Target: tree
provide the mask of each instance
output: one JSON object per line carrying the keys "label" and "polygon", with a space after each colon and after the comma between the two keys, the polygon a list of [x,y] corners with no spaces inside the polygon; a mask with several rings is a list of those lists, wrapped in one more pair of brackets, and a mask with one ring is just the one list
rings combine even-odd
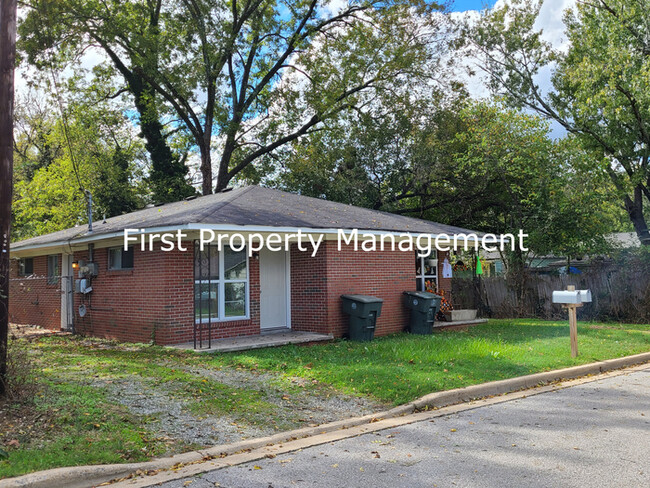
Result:
{"label": "tree", "polygon": [[[528,245],[536,255],[551,253],[574,256],[605,250],[604,234],[616,227],[616,210],[612,208],[611,183],[597,174],[584,174],[584,168],[593,162],[595,156],[580,146],[574,138],[558,141],[551,140],[548,124],[540,117],[494,103],[470,101],[462,97],[446,100],[427,98],[427,103],[409,105],[392,103],[393,113],[374,120],[367,112],[344,120],[340,127],[317,135],[296,145],[291,153],[286,155],[285,170],[272,180],[272,184],[301,193],[488,232],[507,233],[522,229],[530,235]],[[521,252],[517,257],[520,267],[525,264],[527,255]]]}
{"label": "tree", "polygon": [[[138,108],[141,124],[150,124],[157,139],[164,139],[161,120],[186,129],[199,153],[203,194],[211,193],[213,188],[212,151],[219,149],[215,188],[218,192],[255,161],[272,153],[286,144],[323,128],[325,122],[343,111],[360,107],[371,97],[397,83],[416,83],[430,75],[428,68],[439,59],[441,17],[431,13],[439,6],[422,0],[353,0],[339,10],[325,0],[246,0],[242,2],[218,0],[183,0],[179,2],[163,1],[35,0],[20,30],[26,51],[34,63],[45,51],[55,50],[58,55],[77,54],[90,46],[98,46],[110,60],[111,68],[122,74]],[[42,30],[48,31],[48,38],[43,40]]]}
{"label": "tree", "polygon": [[103,106],[69,105],[65,125],[62,119],[52,116],[51,111],[32,102],[27,107],[21,103],[18,110],[19,120],[15,141],[16,162],[14,206],[14,237],[20,239],[67,228],[87,221],[84,190],[89,190],[93,197],[94,219],[114,216],[140,208],[144,205],[147,191],[143,176],[145,152],[139,140],[129,131],[123,114]]}
{"label": "tree", "polygon": [[[157,102],[156,91],[146,82],[138,71],[138,62],[135,51],[125,57],[116,48],[122,43],[120,36],[130,37],[136,51],[146,50],[151,57],[145,61],[155,67],[157,63],[157,48],[147,45],[146,37],[157,35],[160,10],[150,9],[147,16],[146,7],[134,4],[121,6],[119,1],[111,2],[112,12],[103,11],[104,2],[62,2],[46,0],[37,0],[26,5],[32,8],[19,27],[19,48],[31,64],[37,67],[44,80],[49,84],[51,75],[69,65],[76,66],[85,51],[96,46],[102,47],[112,63],[94,68],[95,82],[85,90],[85,96],[99,97],[99,102],[116,98],[126,91],[131,93],[138,116],[141,133],[152,162],[149,179],[154,201],[161,202],[175,201],[194,194],[194,190],[186,180],[188,169],[185,164],[185,157],[171,149],[165,127],[160,118],[160,108]],[[125,85],[114,90],[114,77],[117,72],[122,76]],[[94,8],[100,13],[94,17],[90,14]],[[54,93],[60,89],[55,86],[49,86]],[[116,14],[115,19],[110,18],[112,14]]]}
{"label": "tree", "polygon": [[[648,89],[648,73],[650,69],[650,25],[647,14],[649,5],[646,0],[596,0],[578,3],[574,9],[565,14],[566,34],[569,44],[566,50],[553,49],[534,26],[541,4],[538,0],[516,0],[502,7],[486,11],[475,25],[467,26],[465,39],[481,56],[480,67],[489,74],[492,91],[503,95],[510,105],[531,109],[559,123],[582,144],[586,151],[597,154],[589,171],[603,172],[609,177],[642,244],[650,245],[650,236],[644,209],[650,198],[650,93]],[[551,92],[546,95],[536,80],[540,70],[553,68]]]}

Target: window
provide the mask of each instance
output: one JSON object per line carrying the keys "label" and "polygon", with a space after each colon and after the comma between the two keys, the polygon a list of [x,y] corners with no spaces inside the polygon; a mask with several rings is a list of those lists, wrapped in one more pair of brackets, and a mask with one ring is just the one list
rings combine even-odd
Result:
{"label": "window", "polygon": [[48,255],[47,258],[47,283],[51,285],[58,284],[58,279],[60,275],[59,262],[59,255]]}
{"label": "window", "polygon": [[430,254],[424,257],[420,257],[418,252],[416,255],[416,285],[418,291],[428,291],[433,293],[437,293],[438,283],[438,277],[437,273],[438,267],[438,257],[437,250],[432,250]]}
{"label": "window", "polygon": [[133,251],[132,247],[125,251],[123,247],[119,247],[115,248],[109,248],[109,269],[113,270],[128,269],[132,269],[134,266]]}
{"label": "window", "polygon": [[18,272],[20,276],[28,276],[34,274],[33,267],[33,258],[20,258],[19,261],[19,267]]}
{"label": "window", "polygon": [[246,318],[248,314],[248,261],[246,251],[234,251],[226,245],[220,253],[216,246],[205,246],[203,251],[200,251],[199,245],[195,242],[194,253],[194,298],[195,320],[199,322],[210,322],[214,320],[224,320],[238,318]]}

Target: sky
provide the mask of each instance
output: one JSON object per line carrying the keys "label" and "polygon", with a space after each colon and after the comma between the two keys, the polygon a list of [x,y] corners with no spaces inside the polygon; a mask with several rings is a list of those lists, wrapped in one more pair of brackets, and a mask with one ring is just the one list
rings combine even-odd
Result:
{"label": "sky", "polygon": [[[543,37],[556,47],[560,47],[564,44],[563,33],[564,28],[562,17],[564,10],[575,5],[576,0],[545,0],[538,19],[536,27],[543,29]],[[467,15],[474,16],[479,15],[476,11],[505,3],[509,0],[437,0],[441,3],[449,4],[450,9],[457,13],[453,15],[462,17]],[[481,98],[489,95],[480,76],[465,80],[472,96]],[[23,76],[29,69],[22,65],[17,71],[16,84],[17,94],[21,96],[27,93],[27,84]],[[82,66],[88,69],[102,60],[103,56],[100,52],[89,51],[82,61]],[[550,69],[540,74],[537,80],[542,89],[550,89]],[[554,125],[553,130],[554,136],[559,137],[563,136],[563,131]],[[347,0],[333,0],[331,5],[341,7]],[[466,62],[472,65],[472,59]]]}
{"label": "sky", "polygon": [[455,0],[451,6],[451,10],[460,12],[470,10],[481,10],[486,7],[493,7],[497,0]]}

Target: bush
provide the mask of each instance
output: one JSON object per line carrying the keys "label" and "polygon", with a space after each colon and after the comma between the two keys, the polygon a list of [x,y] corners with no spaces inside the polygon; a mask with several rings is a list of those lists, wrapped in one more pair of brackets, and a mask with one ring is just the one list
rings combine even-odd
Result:
{"label": "bush", "polygon": [[5,397],[12,402],[25,403],[32,401],[35,397],[37,387],[36,380],[35,369],[30,356],[30,350],[26,339],[21,339],[14,336],[9,338],[7,352],[7,373],[4,381]]}

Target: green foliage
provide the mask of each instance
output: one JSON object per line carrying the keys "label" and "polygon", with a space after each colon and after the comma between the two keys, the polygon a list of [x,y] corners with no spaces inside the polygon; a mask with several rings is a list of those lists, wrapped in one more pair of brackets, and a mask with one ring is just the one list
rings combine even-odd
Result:
{"label": "green foliage", "polygon": [[[553,253],[570,256],[601,252],[608,248],[603,236],[615,226],[612,198],[612,189],[603,178],[596,178],[579,171],[593,155],[586,152],[570,138],[556,143],[550,137],[548,124],[536,116],[490,104],[476,104],[460,113],[467,129],[456,135],[458,151],[452,156],[457,168],[463,176],[462,180],[478,195],[485,195],[485,200],[474,204],[471,209],[473,218],[479,228],[504,233],[522,229],[530,235],[527,245],[538,255]],[[453,211],[452,205],[447,205],[444,210]]]}
{"label": "green foliage", "polygon": [[537,254],[579,255],[604,251],[608,247],[603,235],[616,228],[618,215],[612,185],[603,175],[583,172],[598,156],[583,149],[573,137],[559,142],[551,140],[548,124],[540,117],[493,103],[468,101],[462,97],[447,101],[439,96],[417,104],[405,98],[390,98],[381,105],[391,107],[381,113],[381,106],[342,120],[335,128],[295,144],[291,153],[287,154],[283,172],[271,180],[271,184],[310,195],[417,217],[487,232],[516,234],[519,228],[531,235],[526,244]]}
{"label": "green foliage", "polygon": [[153,162],[152,183],[156,188],[159,182],[153,176],[178,166],[170,160],[165,124],[173,119],[169,131],[183,130],[200,157],[203,193],[211,193],[213,187],[212,152],[217,153],[216,190],[224,189],[235,176],[260,178],[252,163],[266,157],[266,163],[284,145],[323,128],[341,112],[364,106],[370,99],[398,84],[417,84],[433,77],[442,47],[442,16],[431,14],[442,7],[422,0],[353,0],[339,8],[326,0],[304,0],[248,2],[227,2],[222,0],[164,1],[31,0],[32,7],[20,26],[21,50],[28,61],[38,66],[53,57],[62,65],[74,59],[90,46],[99,46],[109,59],[94,72],[112,80],[121,76],[123,87],[131,93]]}
{"label": "green foliage", "polygon": [[[515,0],[503,6],[486,11],[481,20],[466,28],[466,39],[474,46],[484,61],[482,67],[490,75],[491,87],[513,105],[532,109],[559,123],[580,142],[587,152],[594,155],[593,164],[583,169],[591,173],[608,175],[641,241],[650,245],[650,238],[644,208],[650,201],[650,98],[648,87],[650,68],[650,25],[647,21],[648,0],[600,0],[593,2],[579,2],[565,16],[567,48],[555,51],[534,26],[542,2],[535,0]],[[553,88],[549,94],[543,93],[535,77],[546,68],[552,68]]]}
{"label": "green foliage", "polygon": [[[129,132],[128,121],[120,112],[97,106],[73,105],[68,110],[67,125],[44,110],[21,111],[23,117],[19,125],[21,129],[16,135],[16,157],[13,214],[14,219],[13,238],[20,239],[67,228],[87,222],[86,203],[83,189],[90,190],[93,196],[94,219],[114,216],[141,208],[145,202],[146,188],[142,180],[143,148],[139,141]],[[68,137],[72,148],[72,155],[68,144]]]}

